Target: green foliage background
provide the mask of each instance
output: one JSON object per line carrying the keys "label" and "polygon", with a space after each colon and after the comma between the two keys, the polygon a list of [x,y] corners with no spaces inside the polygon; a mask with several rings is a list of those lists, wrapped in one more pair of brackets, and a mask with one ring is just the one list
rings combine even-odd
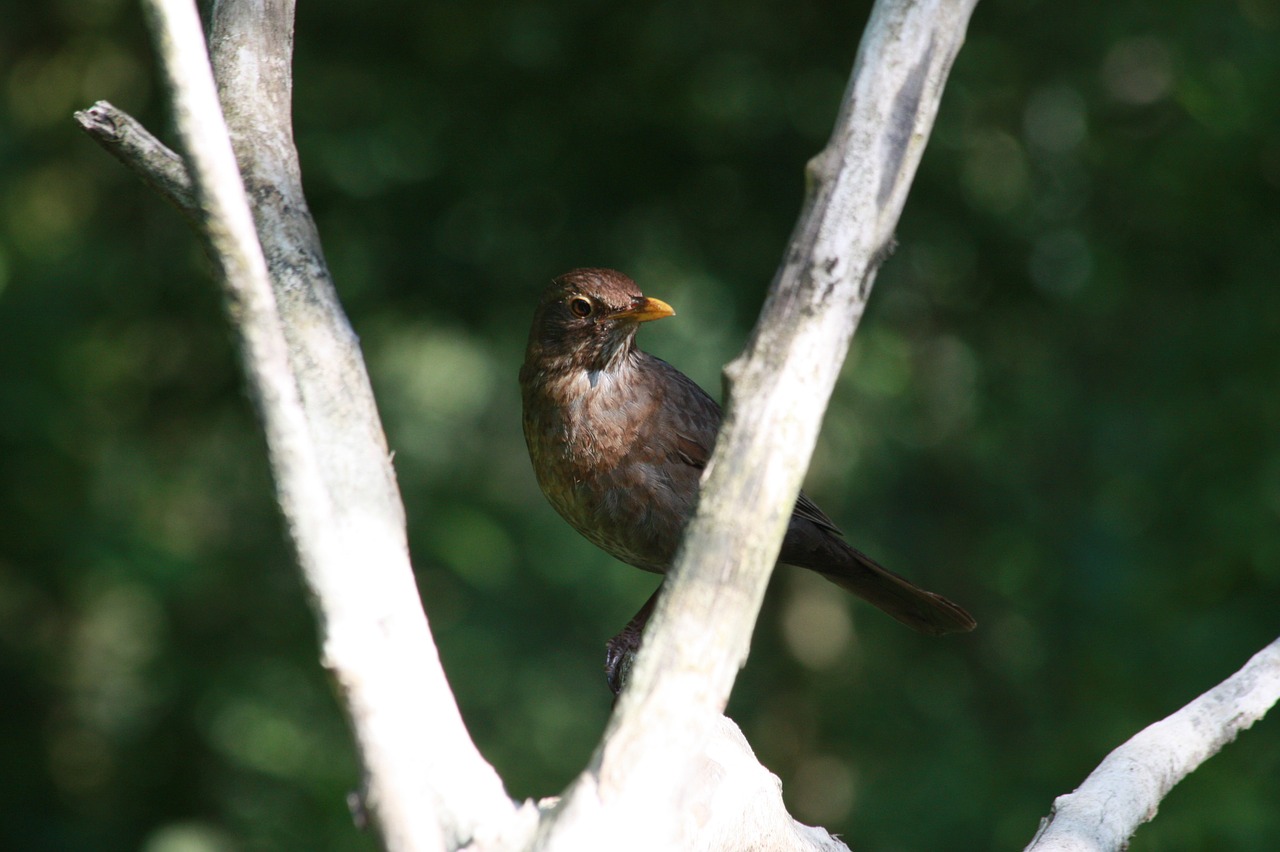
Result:
{"label": "green foliage background", "polygon": [[[899,231],[833,401],[807,487],[861,549],[971,608],[982,624],[973,636],[930,641],[792,569],[779,571],[730,711],[783,783],[794,813],[874,850],[1022,848],[1055,795],[1070,790],[1116,744],[1234,671],[1280,629],[1280,6],[1273,0],[1064,3],[982,0]],[[337,283],[367,353],[408,508],[414,560],[443,659],[475,738],[518,797],[556,794],[586,760],[610,709],[600,670],[603,645],[655,584],[580,541],[537,494],[520,437],[515,378],[534,299],[548,278],[575,265],[616,265],[680,311],[641,340],[713,390],[752,322],[801,204],[803,164],[825,141],[869,6],[826,2],[312,1],[299,4],[295,119],[306,184]],[[70,112],[106,97],[172,139],[138,8],[122,0],[3,0],[0,55],[0,847],[27,850],[367,850],[374,844],[351,829],[342,796],[358,782],[344,725],[317,663],[313,625],[282,539],[263,453],[205,261],[180,219],[75,129]],[[1270,850],[1280,843],[1280,720],[1268,719],[1176,790],[1132,848]]]}

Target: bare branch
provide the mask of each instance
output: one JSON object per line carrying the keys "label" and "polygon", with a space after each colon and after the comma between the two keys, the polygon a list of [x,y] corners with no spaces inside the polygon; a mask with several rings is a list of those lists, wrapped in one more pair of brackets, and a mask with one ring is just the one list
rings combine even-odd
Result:
{"label": "bare branch", "polygon": [[[334,674],[352,723],[367,776],[367,809],[389,850],[450,849],[517,830],[519,815],[534,818],[531,807],[517,812],[493,769],[477,753],[447,686],[418,596],[408,559],[403,510],[356,338],[338,304],[302,192],[290,127],[293,0],[223,0],[213,9],[213,37],[219,84],[216,89],[198,18],[192,0],[144,0],[173,97],[175,112],[211,254],[219,267],[250,386],[264,423],[279,498],[320,623],[325,663]],[[130,146],[131,167],[157,170],[148,177],[171,188],[174,171],[170,159]]]}
{"label": "bare branch", "polygon": [[106,101],[99,101],[88,109],[78,111],[73,115],[84,131],[108,152],[141,178],[145,183],[176,207],[193,223],[198,219],[199,213],[190,176],[181,157],[163,144],[135,119]]}
{"label": "bare branch", "polygon": [[725,705],[736,674],[745,661],[758,610],[836,378],[879,265],[885,255],[932,124],[944,83],[977,0],[880,0],[872,11],[832,140],[810,166],[811,190],[786,257],[746,351],[726,369],[730,390],[724,424],[704,478],[699,507],[649,628],[627,688],[590,770],[578,779],[559,811],[562,824],[545,832],[544,849],[558,836],[632,839],[641,848],[691,848],[699,826],[684,805],[696,785],[698,759]]}
{"label": "bare branch", "polygon": [[1241,670],[1172,715],[1148,727],[1109,754],[1075,792],[1056,798],[1050,815],[1044,819],[1026,852],[1110,852],[1124,848],[1138,826],[1154,817],[1160,802],[1176,784],[1261,718],[1280,698],[1280,638],[1251,658]]}

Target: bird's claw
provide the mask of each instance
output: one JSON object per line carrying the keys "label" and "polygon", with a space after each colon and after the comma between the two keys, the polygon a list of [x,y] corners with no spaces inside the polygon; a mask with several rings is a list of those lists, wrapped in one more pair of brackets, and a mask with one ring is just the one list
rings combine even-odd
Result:
{"label": "bird's claw", "polygon": [[606,657],[604,669],[608,686],[615,696],[619,694],[629,678],[640,643],[640,632],[624,629],[621,633],[609,640],[606,646]]}

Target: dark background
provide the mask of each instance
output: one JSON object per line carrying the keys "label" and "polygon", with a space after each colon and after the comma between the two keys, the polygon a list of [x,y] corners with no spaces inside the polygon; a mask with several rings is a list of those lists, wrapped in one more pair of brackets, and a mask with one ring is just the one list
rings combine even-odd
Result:
{"label": "dark background", "polygon": [[[1280,631],[1280,6],[1273,0],[1083,4],[986,0],[979,5],[899,230],[832,402],[807,488],[862,550],[972,609],[982,625],[972,636],[927,640],[792,568],[778,571],[730,711],[783,785],[795,816],[844,833],[859,850],[1021,849],[1050,805],[1123,740],[1227,676]],[[603,643],[650,593],[655,579],[609,560],[560,522],[536,490],[520,435],[516,375],[535,298],[550,277],[576,265],[616,265],[680,311],[677,318],[645,328],[640,341],[713,390],[752,323],[800,207],[803,163],[824,144],[869,6],[829,2],[588,3],[309,0],[299,9],[295,120],[306,185],[341,295],[364,345],[407,504],[415,564],[444,662],[474,737],[517,797],[557,794],[588,758],[610,708],[601,673]],[[317,661],[313,624],[282,537],[262,449],[206,262],[182,220],[77,130],[70,113],[106,97],[173,139],[138,8],[123,0],[2,1],[0,71],[0,847],[27,850],[368,850],[342,803],[356,779],[348,735]],[[1268,719],[1178,787],[1133,850],[1274,850],[1280,843],[1280,720]]]}

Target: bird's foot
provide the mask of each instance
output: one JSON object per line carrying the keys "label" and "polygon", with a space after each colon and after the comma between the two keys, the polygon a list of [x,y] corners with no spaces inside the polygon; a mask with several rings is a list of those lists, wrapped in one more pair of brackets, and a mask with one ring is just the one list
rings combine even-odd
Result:
{"label": "bird's foot", "polygon": [[614,694],[618,695],[629,678],[640,643],[641,635],[640,631],[631,629],[630,625],[606,643],[605,673],[608,686]]}
{"label": "bird's foot", "polygon": [[629,677],[637,653],[641,645],[643,631],[654,608],[661,589],[661,585],[622,630],[607,643],[605,670],[607,684],[616,697],[619,694]]}

